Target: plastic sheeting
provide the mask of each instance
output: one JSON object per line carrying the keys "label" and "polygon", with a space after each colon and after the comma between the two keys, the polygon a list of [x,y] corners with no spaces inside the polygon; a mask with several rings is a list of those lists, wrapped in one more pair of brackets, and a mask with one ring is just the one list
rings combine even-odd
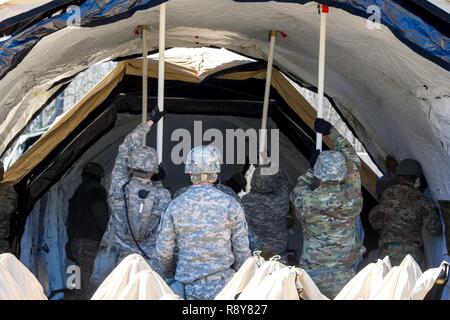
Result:
{"label": "plastic sheeting", "polygon": [[30,271],[13,255],[9,253],[0,254],[0,300],[47,300],[42,287],[38,281]]}

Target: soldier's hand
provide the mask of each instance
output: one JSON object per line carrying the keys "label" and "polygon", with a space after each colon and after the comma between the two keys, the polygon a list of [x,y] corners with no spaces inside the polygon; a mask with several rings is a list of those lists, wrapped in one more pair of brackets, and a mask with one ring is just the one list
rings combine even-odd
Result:
{"label": "soldier's hand", "polygon": [[165,115],[165,111],[160,111],[158,107],[156,105],[152,110],[149,115],[149,122],[152,121],[152,123],[156,123]]}
{"label": "soldier's hand", "polygon": [[316,132],[326,136],[330,134],[333,127],[332,124],[325,120],[321,118],[317,118],[315,121],[314,126],[314,128]]}
{"label": "soldier's hand", "polygon": [[314,151],[311,156],[309,160],[309,161],[311,168],[313,168],[321,151],[317,149],[317,150]]}
{"label": "soldier's hand", "polygon": [[152,176],[151,180],[154,181],[163,181],[167,177],[167,173],[165,165],[161,162],[159,165],[158,173]]}

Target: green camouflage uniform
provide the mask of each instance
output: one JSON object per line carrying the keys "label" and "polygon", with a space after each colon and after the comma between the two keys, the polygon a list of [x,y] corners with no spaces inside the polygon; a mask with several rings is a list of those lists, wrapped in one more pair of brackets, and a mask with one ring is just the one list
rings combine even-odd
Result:
{"label": "green camouflage uniform", "polygon": [[439,218],[432,206],[423,196],[421,192],[412,186],[407,184],[398,184],[389,187],[382,193],[380,204],[373,208],[369,215],[369,220],[372,226],[380,235],[379,245],[382,257],[388,255],[392,265],[399,265],[405,256],[409,254],[415,259],[418,264],[423,264],[422,238],[421,234],[423,225],[429,233],[434,236],[440,235],[442,230]]}
{"label": "green camouflage uniform", "polygon": [[[365,250],[356,234],[355,222],[362,209],[363,200],[361,190],[360,167],[360,160],[350,143],[338,133],[334,128],[329,136],[336,145],[336,150],[342,152],[347,169],[347,173],[341,182],[335,181],[324,182],[320,185],[318,180],[314,177],[313,170],[309,169],[304,175],[298,178],[297,185],[291,193],[291,200],[295,207],[295,211],[304,228],[304,239],[303,250],[299,265],[308,272],[323,294],[331,298],[335,297],[343,287],[355,274],[352,266],[356,260],[363,254]],[[328,163],[331,174],[338,175],[337,170],[333,167],[334,163]],[[335,151],[330,158],[336,158]],[[326,161],[319,158],[318,161]]]}
{"label": "green camouflage uniform", "polygon": [[13,187],[13,186],[2,182],[3,180],[3,175],[4,171],[3,164],[0,160],[0,254],[4,253],[9,251],[9,243],[8,239],[10,230],[10,225],[11,215],[17,211],[17,200],[18,196]]}

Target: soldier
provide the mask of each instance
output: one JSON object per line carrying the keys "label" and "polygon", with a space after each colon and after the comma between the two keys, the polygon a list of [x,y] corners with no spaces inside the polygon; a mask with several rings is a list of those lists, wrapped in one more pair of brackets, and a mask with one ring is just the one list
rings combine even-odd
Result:
{"label": "soldier", "polygon": [[[164,215],[158,237],[156,249],[162,268],[167,276],[176,269],[174,279],[184,286],[184,294],[187,299],[213,299],[221,290],[250,255],[247,226],[243,210],[240,204],[232,197],[217,189],[213,185],[220,170],[219,152],[211,146],[202,146],[192,149],[187,158],[185,172],[190,175],[193,185],[172,201]],[[174,254],[177,249],[178,256],[175,268],[174,264]]]}
{"label": "soldier", "polygon": [[336,151],[316,151],[310,161],[313,168],[298,178],[297,185],[291,195],[297,216],[302,223],[304,232],[303,252],[299,263],[309,274],[322,292],[330,298],[334,298],[345,285],[355,274],[353,267],[355,262],[364,252],[364,248],[356,234],[355,227],[355,222],[362,209],[363,200],[361,188],[360,169],[360,161],[355,151],[349,142],[329,123],[323,119],[317,119],[315,123],[315,130],[324,135],[329,135],[335,146]]}
{"label": "soldier", "polygon": [[[224,184],[223,184],[218,180],[216,180],[212,185],[218,189],[219,190],[233,197],[236,201],[241,202],[241,198],[236,194],[232,188]],[[177,198],[178,196],[182,194],[190,188],[193,186],[186,186],[181,188],[176,191],[173,197],[173,199]]]}
{"label": "soldier", "polygon": [[3,162],[0,161],[0,254],[10,251],[9,238],[10,227],[11,215],[17,211],[18,200],[18,196],[12,185],[7,184],[3,182],[4,171],[4,167]]}
{"label": "soldier", "polygon": [[289,209],[289,196],[288,183],[284,177],[278,172],[274,174],[262,174],[262,166],[255,169],[251,182],[251,191],[242,198],[242,203],[249,228],[249,233],[254,233],[257,240],[252,240],[255,238],[250,236],[250,247],[251,251],[260,250],[263,257],[267,259],[275,255],[284,256],[287,248],[287,216]]}
{"label": "soldier", "polygon": [[399,265],[405,256],[409,254],[413,257],[418,264],[423,266],[422,233],[423,226],[431,235],[436,236],[440,235],[442,231],[439,217],[429,202],[425,200],[422,194],[418,189],[422,173],[421,164],[412,159],[406,159],[401,161],[396,171],[397,183],[387,188],[382,194],[380,204],[373,208],[369,214],[369,221],[374,229],[380,234],[379,246],[382,256],[388,255],[393,265]]}
{"label": "soldier", "polygon": [[[161,272],[155,252],[156,236],[161,217],[171,200],[169,191],[160,186],[155,186],[151,178],[158,173],[157,153],[152,147],[142,146],[147,134],[151,128],[164,114],[155,107],[150,115],[150,121],[141,124],[125,138],[124,142],[120,145],[114,168],[111,174],[111,184],[108,195],[109,203],[112,213],[108,226],[101,243],[101,247],[108,252],[112,252],[117,258],[111,270],[127,255],[134,253],[142,255],[147,261],[153,270],[159,273]],[[95,279],[102,278],[96,274]]]}
{"label": "soldier", "polygon": [[88,162],[82,170],[82,182],[70,200],[69,209],[69,214],[67,224],[68,241],[66,247],[67,256],[79,266],[81,271],[81,289],[77,289],[72,296],[73,299],[89,299],[94,293],[95,287],[90,281],[94,261],[102,238],[107,226],[109,218],[106,190],[101,184],[101,180],[104,176],[104,169],[100,164],[93,162]]}

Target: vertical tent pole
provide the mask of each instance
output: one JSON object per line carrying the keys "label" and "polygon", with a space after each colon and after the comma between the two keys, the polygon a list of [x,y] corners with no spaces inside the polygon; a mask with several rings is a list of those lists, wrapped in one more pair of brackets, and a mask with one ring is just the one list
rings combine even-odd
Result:
{"label": "vertical tent pole", "polygon": [[[143,25],[145,26],[141,26],[142,44],[143,50],[142,57],[143,61],[142,66],[142,121],[143,123],[147,122],[147,116],[148,94],[148,85],[147,87],[148,79],[148,46],[149,30],[147,25]],[[145,140],[144,143],[145,146]]]}
{"label": "vertical tent pole", "polygon": [[[323,112],[324,90],[324,84],[325,62],[325,56],[326,34],[326,17],[329,10],[328,6],[324,5],[321,5],[320,16],[320,39],[319,56],[318,79],[317,111],[317,118],[323,118]],[[316,150],[322,150],[322,134],[317,133],[316,140]]]}
{"label": "vertical tent pole", "polygon": [[270,95],[271,83],[273,64],[274,50],[275,46],[276,34],[277,32],[272,30],[270,33],[270,43],[268,60],[265,87],[264,97],[263,104],[263,111],[262,115],[260,136],[259,153],[259,157],[260,163],[262,160],[261,156],[265,153],[267,145],[267,121],[269,101]]}
{"label": "vertical tent pole", "polygon": [[[158,95],[157,102],[159,110],[162,111],[164,110],[164,87],[165,63],[164,59],[165,47],[166,7],[165,3],[160,5],[159,37],[159,50],[158,73]],[[158,121],[157,128],[157,149],[158,161],[162,163],[163,157],[163,128],[164,118],[162,118]]]}

